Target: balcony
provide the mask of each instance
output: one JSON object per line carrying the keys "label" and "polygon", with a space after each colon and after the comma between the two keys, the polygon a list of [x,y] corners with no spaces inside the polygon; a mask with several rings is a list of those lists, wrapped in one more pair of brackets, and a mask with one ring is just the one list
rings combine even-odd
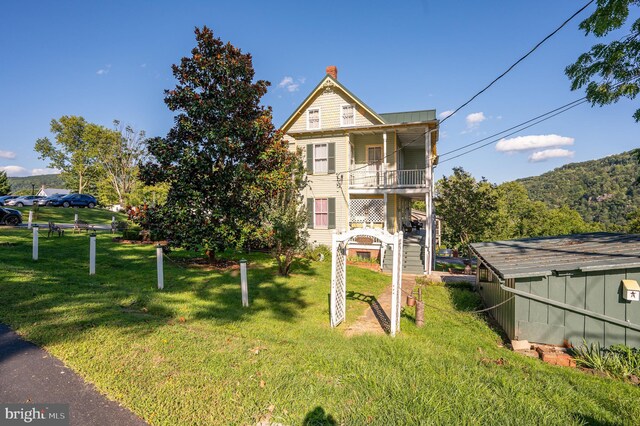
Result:
{"label": "balcony", "polygon": [[356,166],[355,170],[349,172],[349,189],[427,189],[426,173],[426,169],[400,170],[394,170],[368,169],[370,168],[358,169]]}

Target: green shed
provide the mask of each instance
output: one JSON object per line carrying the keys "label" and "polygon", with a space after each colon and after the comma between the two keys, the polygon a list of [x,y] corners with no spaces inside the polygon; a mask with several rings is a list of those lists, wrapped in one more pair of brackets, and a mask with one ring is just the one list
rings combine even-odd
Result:
{"label": "green shed", "polygon": [[605,233],[588,233],[575,235],[480,243],[471,244],[471,251],[478,257],[477,280],[478,290],[486,306],[500,305],[490,311],[511,339],[558,345],[568,342],[578,346],[584,340],[588,343],[599,343],[606,348],[614,344],[625,344],[631,347],[640,347],[640,295],[636,291],[640,277],[640,235]]}

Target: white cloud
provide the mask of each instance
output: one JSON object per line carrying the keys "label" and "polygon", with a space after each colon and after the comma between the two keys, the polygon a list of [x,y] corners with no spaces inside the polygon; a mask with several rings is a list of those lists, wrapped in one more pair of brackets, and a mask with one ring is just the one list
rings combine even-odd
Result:
{"label": "white cloud", "polygon": [[109,73],[111,66],[111,64],[107,64],[104,68],[99,69],[96,73],[98,75],[105,75]]}
{"label": "white cloud", "polygon": [[145,68],[148,66],[146,65],[148,64],[144,63],[140,65],[141,68]]}
{"label": "white cloud", "polygon": [[522,151],[571,145],[574,143],[574,138],[561,136],[554,134],[547,135],[534,135],[520,136],[509,139],[503,139],[498,142],[496,146],[496,150],[502,152],[507,152]]}
{"label": "white cloud", "polygon": [[23,167],[14,165],[11,165],[7,166],[0,166],[0,170],[2,170],[6,172],[8,177],[9,176],[13,176],[11,177],[20,176],[27,176],[28,174],[28,170]]}
{"label": "white cloud", "polygon": [[482,122],[486,120],[486,118],[483,112],[479,112],[475,113],[472,113],[466,116],[466,120],[468,128],[469,127],[473,127],[477,126]]}
{"label": "white cloud", "polygon": [[36,175],[57,174],[61,172],[60,170],[52,168],[35,168],[31,170],[31,175],[36,176]]}
{"label": "white cloud", "polygon": [[290,76],[285,76],[278,85],[277,87],[283,89],[287,90],[289,92],[294,92],[299,90],[300,85],[305,83],[306,79],[305,77],[301,77],[294,81],[294,79]]}
{"label": "white cloud", "polygon": [[573,151],[568,151],[570,150],[555,148],[557,149],[551,149],[540,151],[535,152],[529,156],[529,162],[536,162],[545,161],[552,158],[571,158],[576,153]]}
{"label": "white cloud", "polygon": [[448,110],[441,112],[438,116],[439,119],[443,119],[451,115],[455,111],[451,110]]}
{"label": "white cloud", "polygon": [[0,158],[8,159],[12,159],[16,157],[16,153],[11,151],[6,151],[0,150]]}

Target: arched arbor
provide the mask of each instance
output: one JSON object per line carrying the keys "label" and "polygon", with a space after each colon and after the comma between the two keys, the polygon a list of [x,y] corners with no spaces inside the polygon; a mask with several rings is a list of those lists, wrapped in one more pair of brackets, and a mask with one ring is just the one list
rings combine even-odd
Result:
{"label": "arched arbor", "polygon": [[332,237],[332,272],[331,279],[330,312],[331,326],[335,327],[345,320],[346,314],[346,267],[348,243],[353,239],[360,236],[366,236],[375,238],[382,243],[381,258],[385,250],[390,248],[393,252],[392,285],[392,297],[390,321],[390,333],[393,337],[400,328],[400,317],[402,282],[402,259],[403,235],[401,231],[393,234],[381,229],[365,228],[359,228],[340,233],[334,233]]}

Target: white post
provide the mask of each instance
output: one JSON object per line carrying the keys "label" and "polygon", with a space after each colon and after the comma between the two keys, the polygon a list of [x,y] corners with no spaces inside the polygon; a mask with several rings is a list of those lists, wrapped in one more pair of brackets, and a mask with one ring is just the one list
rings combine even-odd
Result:
{"label": "white post", "polygon": [[90,250],[89,257],[90,255],[89,264],[89,275],[95,275],[95,269],[96,247],[96,235],[95,233],[90,235],[90,241],[89,252]]}
{"label": "white post", "polygon": [[75,213],[74,218],[74,223],[77,224],[78,222],[78,213]]}
{"label": "white post", "polygon": [[28,229],[32,229],[33,213],[33,211],[31,210],[29,211],[28,224]]}
{"label": "white post", "polygon": [[115,216],[112,216],[112,223],[115,222],[116,222],[116,220]]}
{"label": "white post", "polygon": [[164,288],[163,264],[163,254],[162,247],[160,244],[156,245],[157,265],[157,273],[158,289],[161,290]]}
{"label": "white post", "polygon": [[39,228],[37,224],[35,224],[32,229],[33,229],[33,242],[32,257],[34,261],[38,261],[38,234]]}
{"label": "white post", "polygon": [[425,255],[424,274],[431,274],[432,270],[434,252],[433,237],[432,239],[434,223],[432,219],[433,205],[433,186],[433,168],[431,160],[431,146],[432,130],[427,129],[425,141],[426,168],[425,173],[425,182],[427,190],[425,201],[425,232],[424,247]]}
{"label": "white post", "polygon": [[337,245],[338,245],[336,232],[334,231],[332,234],[332,250],[331,254],[332,266],[331,278],[330,299],[330,323],[331,327],[335,327],[336,303],[336,284],[337,262]]}
{"label": "white post", "polygon": [[393,255],[392,278],[392,290],[391,313],[391,317],[390,332],[391,336],[395,336],[397,325],[397,302],[398,274],[398,270],[399,262],[402,261],[399,256],[400,255],[399,251],[398,236],[399,232],[394,233],[393,240]]}
{"label": "white post", "polygon": [[384,222],[383,225],[384,231],[388,231],[388,223],[387,225],[388,219],[388,194],[384,192],[383,196],[384,212],[383,217]]}
{"label": "white post", "polygon": [[383,180],[385,187],[387,186],[387,166],[386,168],[387,160],[387,133],[385,130],[383,133],[383,158],[382,162]]}
{"label": "white post", "polygon": [[241,286],[242,300],[242,307],[249,307],[248,289],[247,280],[247,260],[241,258],[240,263]]}

